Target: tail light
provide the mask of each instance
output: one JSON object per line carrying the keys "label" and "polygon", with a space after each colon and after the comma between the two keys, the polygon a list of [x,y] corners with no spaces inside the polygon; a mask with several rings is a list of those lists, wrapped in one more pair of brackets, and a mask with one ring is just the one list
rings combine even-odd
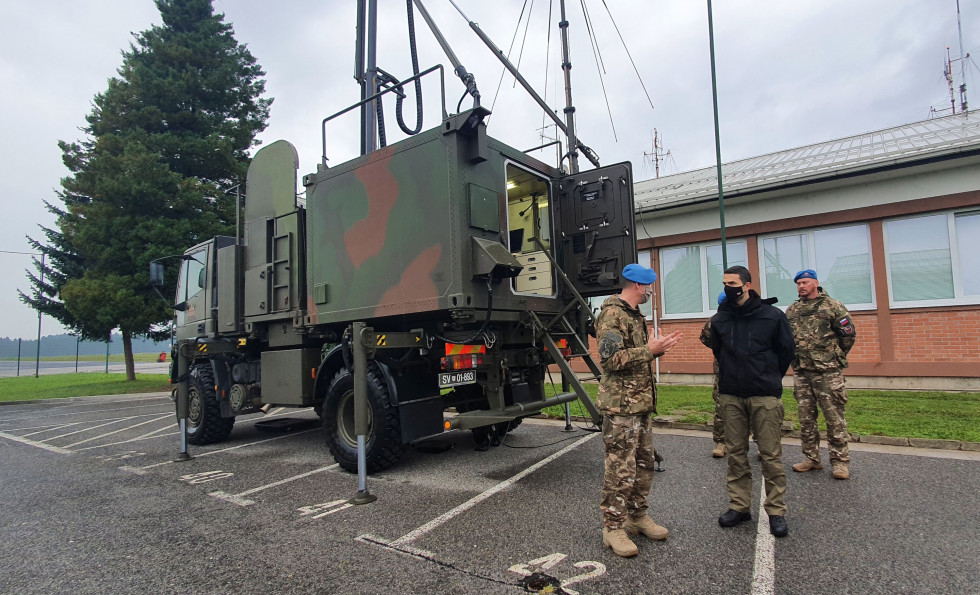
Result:
{"label": "tail light", "polygon": [[445,343],[445,350],[446,355],[440,359],[441,370],[446,371],[451,371],[469,369],[477,367],[483,363],[483,358],[486,352],[486,345],[468,345]]}

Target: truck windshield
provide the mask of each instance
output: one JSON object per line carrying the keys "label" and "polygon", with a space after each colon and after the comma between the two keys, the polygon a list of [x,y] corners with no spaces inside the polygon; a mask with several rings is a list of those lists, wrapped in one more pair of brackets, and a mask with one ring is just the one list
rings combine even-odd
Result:
{"label": "truck windshield", "polygon": [[[190,255],[192,259],[183,261],[178,279],[176,299],[177,304],[185,303],[204,290],[206,282],[204,271],[206,259],[206,250],[201,250]],[[185,321],[185,311],[177,311],[177,326],[183,325]]]}

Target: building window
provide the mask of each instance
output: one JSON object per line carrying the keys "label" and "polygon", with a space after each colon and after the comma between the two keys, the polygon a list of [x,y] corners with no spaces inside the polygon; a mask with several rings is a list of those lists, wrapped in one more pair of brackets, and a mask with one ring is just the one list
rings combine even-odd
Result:
{"label": "building window", "polygon": [[[717,308],[717,298],[722,289],[723,263],[720,243],[690,245],[660,249],[660,287],[662,295],[663,313],[665,318],[699,317],[710,316]],[[747,249],[745,240],[727,242],[728,266],[742,265],[747,267]]]}
{"label": "building window", "polygon": [[945,305],[980,302],[980,265],[975,256],[980,248],[980,211],[960,213],[947,213],[887,221],[884,227],[888,269],[888,283],[892,305],[909,307]]}
{"label": "building window", "polygon": [[843,227],[819,229],[762,238],[760,255],[762,275],[760,293],[767,297],[779,297],[778,305],[784,308],[797,299],[797,290],[793,277],[802,269],[815,269],[821,285],[827,293],[853,309],[874,308],[874,301],[868,225],[861,224]]}

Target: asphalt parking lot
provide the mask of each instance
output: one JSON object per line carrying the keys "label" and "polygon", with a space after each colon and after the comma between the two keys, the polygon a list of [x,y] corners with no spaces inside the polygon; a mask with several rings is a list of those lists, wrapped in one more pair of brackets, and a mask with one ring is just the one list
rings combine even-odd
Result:
{"label": "asphalt parking lot", "polygon": [[[638,541],[640,555],[622,560],[602,545],[597,501],[602,469],[602,442],[597,434],[579,429],[564,433],[563,425],[529,419],[489,452],[476,452],[468,432],[452,432],[411,449],[398,467],[368,478],[368,488],[378,501],[357,507],[346,503],[356,492],[356,477],[338,469],[324,446],[312,410],[273,410],[264,419],[288,418],[297,422],[290,432],[266,432],[255,425],[263,416],[239,418],[229,442],[190,449],[194,460],[174,463],[179,448],[171,403],[165,395],[79,398],[0,407],[0,593],[520,593],[549,582],[564,593],[980,593],[980,453],[859,445],[852,448],[852,481],[834,481],[829,472],[788,475],[789,537],[773,541],[764,522],[722,530],[715,519],[727,506],[724,461],[710,458],[710,434],[666,429],[657,435],[657,449],[666,457],[665,473],[658,473],[650,498],[652,516],[672,532],[667,542]],[[800,448],[788,440],[783,450],[788,464],[800,460]],[[759,516],[758,493],[752,515]]]}

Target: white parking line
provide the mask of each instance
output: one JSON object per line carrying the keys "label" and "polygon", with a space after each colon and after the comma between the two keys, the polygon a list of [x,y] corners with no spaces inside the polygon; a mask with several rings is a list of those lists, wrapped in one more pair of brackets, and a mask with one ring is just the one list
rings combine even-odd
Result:
{"label": "white parking line", "polygon": [[[246,443],[226,448],[193,455],[194,458],[200,458],[211,455],[273,441],[298,436],[309,432],[320,431],[318,428],[292,433],[263,440]],[[157,467],[170,464],[176,461],[169,460],[154,464],[136,468],[124,466],[119,469],[139,474],[144,474],[146,470]]]}
{"label": "white parking line", "polygon": [[54,440],[80,433],[85,432],[117,423],[121,421],[128,421],[134,418],[132,417],[116,418],[114,420],[92,426],[86,426],[81,429],[71,432],[47,438],[45,440]]}
{"label": "white parking line", "polygon": [[390,543],[394,546],[401,546],[413,541],[436,528],[495,494],[506,489],[521,479],[547,464],[588,441],[599,434],[591,433],[529,467],[449,511]]}
{"label": "white parking line", "polygon": [[60,447],[50,445],[40,442],[1,432],[0,433],[0,438],[4,438],[13,441],[44,449],[53,452],[60,454],[72,454],[71,451]]}
{"label": "white parking line", "polygon": [[236,494],[231,494],[221,491],[209,493],[210,496],[236,504],[240,506],[249,506],[255,502],[244,498],[245,496],[278,486],[300,479],[322,472],[338,468],[339,464],[334,464],[329,466],[324,467],[294,476],[269,484],[255,488]]}
{"label": "white parking line", "polygon": [[159,433],[172,428],[171,424],[167,424],[166,426],[134,438],[116,442],[75,449],[77,451],[82,451],[130,443],[145,440],[178,435],[180,431],[174,431],[167,434],[159,434]]}
{"label": "white parking line", "polygon": [[774,539],[769,529],[769,518],[764,508],[764,503],[766,498],[765,481],[762,481],[761,494],[758,516],[755,557],[751,590],[751,595],[774,595]]}
{"label": "white parking line", "polygon": [[141,426],[158,421],[162,419],[171,417],[172,414],[168,413],[156,418],[117,430],[74,443],[66,446],[63,448],[69,448],[96,440],[125,431]]}
{"label": "white parking line", "polygon": [[[86,412],[77,411],[64,413],[55,413],[43,412],[43,414],[14,417],[0,419],[0,423],[6,423],[12,421],[21,421],[39,418],[48,419],[53,417],[66,416],[76,417],[81,414],[88,413],[100,413],[133,409],[144,409],[153,405],[138,405],[140,406],[114,408],[110,409],[96,409]],[[147,400],[165,400],[169,402],[169,397],[146,399]],[[93,403],[85,403],[85,405],[93,405]],[[81,405],[71,405],[76,407]]]}

